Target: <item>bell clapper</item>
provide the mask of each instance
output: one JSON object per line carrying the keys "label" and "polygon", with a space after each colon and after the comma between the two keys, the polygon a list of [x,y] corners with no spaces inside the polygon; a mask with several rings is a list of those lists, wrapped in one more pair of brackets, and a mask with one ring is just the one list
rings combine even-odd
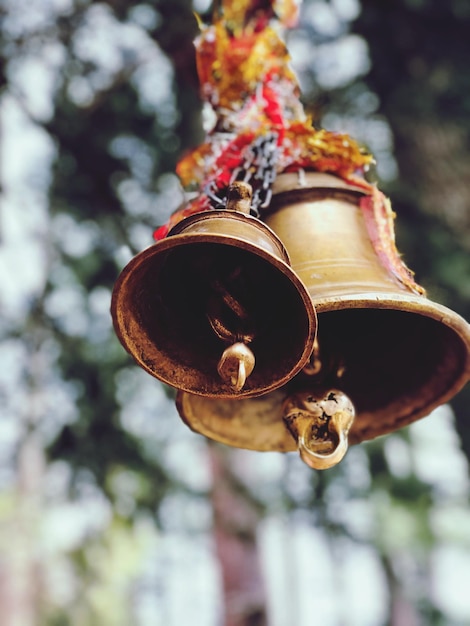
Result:
{"label": "bell clapper", "polygon": [[[243,388],[255,365],[255,356],[247,344],[251,342],[255,335],[250,326],[250,317],[248,312],[241,302],[231,291],[230,287],[244,281],[240,267],[235,269],[224,279],[215,278],[211,283],[213,293],[209,298],[207,309],[207,317],[214,332],[223,342],[231,344],[224,350],[218,363],[217,370],[222,380],[231,386],[233,391],[240,392]],[[252,194],[252,186],[243,181],[236,181],[230,185],[227,201],[226,210],[235,211],[246,214],[250,213]]]}
{"label": "bell clapper", "polygon": [[342,392],[336,389],[332,389],[327,391],[311,390],[297,392],[289,396],[284,402],[284,421],[289,431],[297,442],[301,458],[309,466],[314,469],[328,469],[339,463],[347,452],[348,446],[348,434],[355,418],[355,409],[350,399]]}
{"label": "bell clapper", "polygon": [[[255,333],[250,327],[250,318],[248,312],[241,302],[231,293],[221,280],[214,280],[211,284],[213,292],[208,301],[207,308],[207,317],[212,329],[219,339],[229,346],[224,350],[218,363],[217,370],[222,380],[230,385],[233,390],[237,392],[242,390],[247,379],[254,369],[255,357],[252,351],[247,345],[254,339]],[[240,278],[239,273],[236,269],[227,279],[229,283]]]}
{"label": "bell clapper", "polygon": [[255,363],[255,356],[248,346],[241,342],[237,342],[225,349],[218,364],[218,372],[222,379],[230,385],[234,391],[241,391],[245,384],[246,380],[253,370]]}

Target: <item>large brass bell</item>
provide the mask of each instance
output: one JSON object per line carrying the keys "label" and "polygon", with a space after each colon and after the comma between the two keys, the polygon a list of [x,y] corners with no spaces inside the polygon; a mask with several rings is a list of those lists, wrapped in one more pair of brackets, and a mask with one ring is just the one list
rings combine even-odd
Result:
{"label": "large brass bell", "polygon": [[304,461],[315,468],[325,468],[336,464],[346,452],[348,442],[355,443],[389,433],[426,415],[456,394],[470,378],[470,328],[466,321],[449,309],[433,302],[398,278],[383,262],[375,247],[359,204],[364,191],[330,174],[302,173],[280,175],[275,183],[272,201],[264,220],[286,246],[294,269],[308,289],[318,315],[318,336],[309,364],[281,388],[254,399],[220,400],[179,392],[177,404],[181,417],[195,431],[229,445],[250,449],[288,451],[298,449]]}
{"label": "large brass bell", "polygon": [[310,359],[316,330],[316,316],[308,291],[289,265],[289,258],[284,246],[272,230],[260,220],[249,215],[251,187],[245,183],[237,182],[231,188],[226,209],[205,211],[186,218],[176,225],[164,239],[134,257],[124,269],[115,285],[111,307],[115,329],[119,339],[138,364],[155,377],[176,388],[208,397],[237,398],[259,395],[283,385],[302,369]]}

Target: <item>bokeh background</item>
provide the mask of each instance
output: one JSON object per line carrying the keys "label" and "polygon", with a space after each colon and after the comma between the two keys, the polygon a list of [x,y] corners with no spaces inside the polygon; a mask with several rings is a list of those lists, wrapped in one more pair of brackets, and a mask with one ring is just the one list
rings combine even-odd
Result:
{"label": "bokeh background", "polygon": [[[113,334],[109,310],[112,285],[128,259],[152,242],[152,233],[181,203],[185,197],[174,172],[179,157],[203,140],[206,117],[199,97],[192,42],[199,29],[194,12],[209,21],[212,4],[203,0],[102,0],[3,0],[1,7],[0,109],[1,129],[0,326],[0,626],[262,626],[464,626],[470,624],[470,510],[469,506],[470,392],[467,386],[450,405],[400,432],[352,448],[340,466],[323,473],[310,471],[295,454],[257,453],[215,446],[186,428],[177,417],[171,391],[136,367]],[[348,133],[374,153],[378,164],[370,175],[392,199],[397,218],[397,245],[431,298],[470,318],[470,2],[466,0],[303,0],[299,26],[285,35],[302,90],[304,106],[319,126]]]}

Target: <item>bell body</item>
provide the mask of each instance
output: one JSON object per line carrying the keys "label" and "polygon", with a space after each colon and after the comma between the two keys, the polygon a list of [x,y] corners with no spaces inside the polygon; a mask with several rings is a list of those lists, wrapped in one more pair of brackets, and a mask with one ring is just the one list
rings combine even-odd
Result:
{"label": "bell body", "polygon": [[[302,369],[310,357],[316,330],[316,315],[310,297],[304,285],[290,267],[288,254],[277,236],[260,220],[233,210],[212,210],[190,216],[176,225],[165,239],[155,244],[134,257],[122,272],[114,288],[111,310],[116,332],[121,342],[141,367],[155,377],[176,388],[210,397],[246,397],[265,393],[283,385]],[[238,358],[248,374],[245,384],[230,383],[232,368],[231,357]],[[250,352],[255,356],[250,362]]]}
{"label": "bell body", "polygon": [[[396,280],[381,263],[368,234],[363,214],[359,206],[359,200],[365,193],[334,176],[320,173],[306,173],[299,179],[298,173],[280,175],[274,187],[273,200],[264,221],[279,237],[288,251],[291,263],[306,286],[316,305],[344,309],[344,302],[350,302],[351,298],[358,295],[368,302],[372,300],[369,294],[408,294],[410,290]],[[298,186],[301,179],[303,186]]]}
{"label": "bell body", "polygon": [[[391,432],[424,416],[456,394],[470,378],[470,328],[466,321],[448,308],[432,302],[413,287],[413,281],[400,280],[374,246],[360,204],[363,192],[334,176],[318,173],[308,173],[303,176],[288,174],[279,176],[275,184],[272,202],[264,219],[285,245],[293,268],[309,291],[318,316],[319,361],[327,368],[329,363],[335,363],[340,375],[334,382],[351,400],[355,407],[356,417],[349,433],[349,440],[354,443]],[[212,402],[180,392],[177,402],[181,417],[196,431],[230,445],[260,450],[294,450],[298,446],[283,423],[284,406],[287,398],[312,384],[316,377],[307,375],[307,369],[276,391],[252,400]]]}

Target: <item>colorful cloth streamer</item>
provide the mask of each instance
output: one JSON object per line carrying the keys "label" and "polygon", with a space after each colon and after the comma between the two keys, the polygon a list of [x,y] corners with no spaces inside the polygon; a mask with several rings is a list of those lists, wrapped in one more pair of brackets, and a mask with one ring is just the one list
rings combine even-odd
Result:
{"label": "colorful cloth streamer", "polygon": [[262,136],[275,134],[277,138],[276,174],[301,170],[325,172],[338,176],[365,192],[365,196],[361,204],[370,237],[382,263],[407,287],[418,293],[424,293],[400,258],[395,246],[393,223],[394,215],[386,198],[376,187],[365,180],[364,175],[374,158],[348,135],[315,128],[302,107],[297,79],[289,64],[290,58],[279,32],[283,27],[292,28],[298,21],[298,4],[293,0],[223,0],[210,26],[201,25],[201,33],[195,42],[197,66],[202,98],[214,110],[216,122],[203,143],[181,159],[177,166],[177,173],[184,188],[200,189],[198,196],[172,215],[168,223],[155,231],[154,239],[163,239],[172,227],[187,216],[213,208],[209,191],[218,198],[225,196],[234,171],[242,166],[253,143]]}

